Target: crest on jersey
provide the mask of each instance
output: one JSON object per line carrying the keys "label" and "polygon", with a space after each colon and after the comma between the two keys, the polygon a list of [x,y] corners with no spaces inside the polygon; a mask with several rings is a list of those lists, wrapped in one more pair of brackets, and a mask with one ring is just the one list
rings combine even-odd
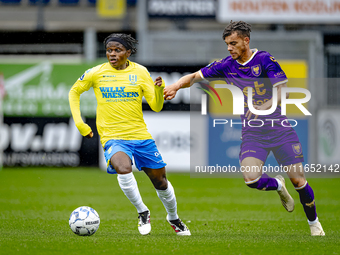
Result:
{"label": "crest on jersey", "polygon": [[130,74],[129,77],[130,85],[136,85],[137,79],[137,75]]}
{"label": "crest on jersey", "polygon": [[259,63],[258,65],[252,66],[251,69],[253,75],[257,77],[261,74],[261,67]]}
{"label": "crest on jersey", "polygon": [[292,148],[295,154],[300,155],[302,152],[301,144],[299,142],[298,144],[294,144],[293,143]]}

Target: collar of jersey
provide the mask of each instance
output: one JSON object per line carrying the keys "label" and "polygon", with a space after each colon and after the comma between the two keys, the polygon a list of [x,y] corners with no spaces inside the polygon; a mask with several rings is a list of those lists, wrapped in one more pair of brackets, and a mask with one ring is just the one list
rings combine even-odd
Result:
{"label": "collar of jersey", "polygon": [[256,48],[254,49],[250,49],[254,52],[253,53],[249,59],[244,63],[242,64],[240,63],[236,60],[238,64],[242,65],[243,66],[244,66],[250,62],[256,54],[258,51]]}

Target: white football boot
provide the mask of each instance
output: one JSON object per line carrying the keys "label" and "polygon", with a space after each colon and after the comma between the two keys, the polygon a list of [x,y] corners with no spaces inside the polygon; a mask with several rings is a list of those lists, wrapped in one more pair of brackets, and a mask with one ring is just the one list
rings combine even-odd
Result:
{"label": "white football boot", "polygon": [[309,224],[311,232],[311,236],[325,236],[325,233],[320,222],[318,221],[312,224],[310,222]]}
{"label": "white football boot", "polygon": [[284,207],[288,212],[292,212],[294,209],[294,200],[291,196],[286,188],[285,184],[285,180],[283,176],[279,175],[275,176],[275,178],[281,181],[282,185],[280,192],[278,189],[277,191],[280,197],[281,202]]}
{"label": "white football boot", "polygon": [[182,236],[190,236],[191,234],[190,230],[188,228],[179,218],[175,220],[169,220],[168,215],[167,215],[166,219],[172,228],[173,228],[177,235]]}
{"label": "white football boot", "polygon": [[150,217],[150,211],[144,211],[146,212],[139,213],[138,219],[139,219],[138,225],[138,229],[141,235],[145,235],[149,234],[151,230]]}

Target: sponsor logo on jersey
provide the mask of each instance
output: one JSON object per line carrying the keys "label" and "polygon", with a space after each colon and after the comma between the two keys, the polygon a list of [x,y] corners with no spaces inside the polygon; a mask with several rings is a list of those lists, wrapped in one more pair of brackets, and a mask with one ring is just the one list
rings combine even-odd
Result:
{"label": "sponsor logo on jersey", "polygon": [[99,80],[99,82],[116,82],[118,80],[112,80],[114,79],[110,80]]}
{"label": "sponsor logo on jersey", "polygon": [[251,69],[253,75],[257,77],[260,76],[261,72],[261,67],[259,63],[258,65],[252,66]]}
{"label": "sponsor logo on jersey", "polygon": [[139,97],[139,92],[125,92],[125,87],[99,87],[100,90],[102,94],[102,98],[132,98]]}
{"label": "sponsor logo on jersey", "polygon": [[282,71],[279,72],[273,75],[276,77],[283,76],[284,76],[284,72]]}

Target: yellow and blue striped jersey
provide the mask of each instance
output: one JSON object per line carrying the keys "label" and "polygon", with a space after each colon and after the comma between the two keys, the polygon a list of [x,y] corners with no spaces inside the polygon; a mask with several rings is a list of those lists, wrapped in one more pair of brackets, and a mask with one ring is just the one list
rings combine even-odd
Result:
{"label": "yellow and blue striped jersey", "polygon": [[111,66],[109,62],[99,65],[88,70],[78,79],[69,92],[69,99],[71,111],[76,125],[81,134],[85,136],[91,132],[91,128],[82,121],[80,110],[80,95],[92,87],[94,91],[97,101],[97,114],[96,123],[98,131],[103,147],[107,141],[112,139],[131,140],[136,140],[153,139],[148,131],[143,118],[142,107],[142,100],[143,95],[153,111],[159,112],[162,108],[164,103],[163,90],[165,85],[163,80],[162,86],[155,86],[153,81],[147,69],[143,66],[128,60],[128,68],[121,70],[117,70]]}

